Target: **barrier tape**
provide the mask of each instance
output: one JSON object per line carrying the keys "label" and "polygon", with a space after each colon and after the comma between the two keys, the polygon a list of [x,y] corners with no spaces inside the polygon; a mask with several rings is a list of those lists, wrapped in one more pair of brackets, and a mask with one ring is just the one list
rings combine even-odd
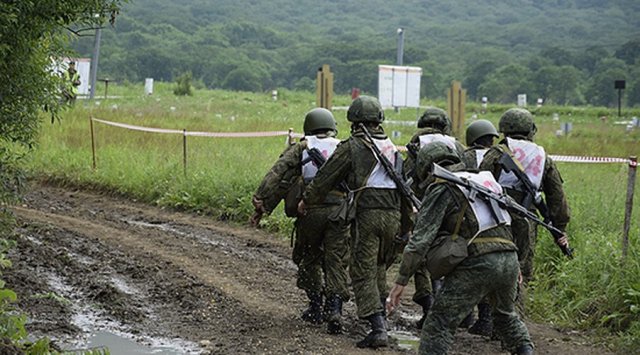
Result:
{"label": "barrier tape", "polygon": [[549,155],[550,158],[557,162],[563,162],[586,163],[625,163],[631,166],[637,166],[637,162],[626,158],[599,157],[574,156],[556,155]]}
{"label": "barrier tape", "polygon": [[[552,160],[556,162],[562,162],[585,163],[625,163],[630,165],[634,167],[638,165],[638,163],[627,158],[598,157],[575,156],[557,155],[548,155]],[[406,146],[399,145],[395,147],[401,152],[406,152],[407,150]]]}
{"label": "barrier tape", "polygon": [[277,131],[255,132],[207,132],[187,131],[171,129],[166,129],[145,127],[127,124],[108,121],[95,118],[90,118],[94,121],[113,126],[139,131],[155,133],[173,134],[177,134],[189,136],[208,137],[220,137],[227,138],[231,137],[236,138],[263,137],[286,136],[290,135],[294,138],[300,138],[305,136],[299,133],[290,133],[287,131]]}
{"label": "barrier tape", "polygon": [[[300,138],[305,135],[298,133],[291,133],[287,131],[246,132],[205,132],[187,131],[168,129],[152,128],[114,122],[94,118],[90,118],[94,121],[113,126],[134,130],[146,132],[172,134],[180,134],[188,136],[211,137],[223,137],[230,138],[287,136],[289,135],[294,138]],[[625,163],[631,166],[636,167],[639,163],[626,158],[598,157],[575,156],[557,155],[549,155],[550,158],[557,162],[590,163]],[[406,152],[407,148],[403,145],[398,145],[397,148],[400,152]]]}

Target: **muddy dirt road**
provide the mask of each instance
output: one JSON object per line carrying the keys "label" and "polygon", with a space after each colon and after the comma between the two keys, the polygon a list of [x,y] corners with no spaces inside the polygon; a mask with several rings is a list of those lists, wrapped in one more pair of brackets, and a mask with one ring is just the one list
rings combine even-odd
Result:
{"label": "muddy dirt road", "polygon": [[[295,265],[291,262],[288,242],[250,228],[235,228],[207,217],[169,211],[121,198],[33,183],[24,203],[14,208],[19,223],[18,246],[9,254],[15,265],[3,275],[9,286],[19,293],[19,306],[29,315],[28,330],[38,335],[52,337],[57,345],[81,344],[88,331],[108,330],[142,343],[153,343],[160,339],[168,339],[176,353],[257,354],[365,354],[373,351],[357,349],[354,345],[364,330],[354,317],[355,307],[351,301],[345,305],[347,332],[339,336],[327,335],[323,326],[312,326],[300,320],[299,315],[306,305],[303,293],[295,287]],[[539,354],[603,354],[606,350],[590,346],[583,335],[573,332],[561,332],[545,325],[528,324]],[[459,331],[452,354],[503,354],[499,343]],[[392,323],[401,330],[417,334],[410,324],[418,315],[418,308],[407,298]],[[407,353],[395,343],[389,348],[374,353]]]}

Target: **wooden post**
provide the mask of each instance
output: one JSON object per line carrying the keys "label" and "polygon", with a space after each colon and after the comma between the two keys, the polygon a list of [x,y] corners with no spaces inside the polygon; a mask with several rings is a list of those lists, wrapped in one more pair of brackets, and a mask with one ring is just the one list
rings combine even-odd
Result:
{"label": "wooden post", "polygon": [[464,136],[465,126],[464,122],[466,98],[466,90],[461,88],[461,83],[458,81],[453,81],[447,96],[448,110],[449,115],[452,121],[452,126],[453,134],[460,139]]}
{"label": "wooden post", "polygon": [[89,120],[90,120],[91,143],[92,151],[92,169],[95,170],[96,168],[96,156],[95,141],[94,134],[93,117],[90,116]]}
{"label": "wooden post", "polygon": [[622,252],[623,258],[626,258],[628,251],[629,239],[629,235],[632,211],[634,190],[636,177],[637,161],[637,156],[630,156],[628,179],[627,188],[627,195],[625,209],[625,218],[623,231]]}
{"label": "wooden post", "polygon": [[316,106],[325,108],[331,110],[332,106],[333,86],[333,73],[330,72],[330,68],[328,64],[324,64],[321,68],[318,69],[316,85]]}
{"label": "wooden post", "polygon": [[187,172],[187,140],[186,129],[183,129],[183,173],[186,178]]}
{"label": "wooden post", "polygon": [[293,144],[293,128],[289,128],[288,133],[287,139],[286,142],[287,147]]}

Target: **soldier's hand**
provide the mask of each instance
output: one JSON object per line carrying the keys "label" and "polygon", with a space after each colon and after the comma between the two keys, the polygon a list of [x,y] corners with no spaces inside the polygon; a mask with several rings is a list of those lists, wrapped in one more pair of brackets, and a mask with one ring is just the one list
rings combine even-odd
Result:
{"label": "soldier's hand", "polygon": [[298,205],[297,211],[299,216],[305,216],[306,214],[306,205],[304,201],[305,200],[301,200]]}
{"label": "soldier's hand", "polygon": [[555,241],[557,245],[563,248],[569,248],[569,243],[567,234],[565,233],[563,236]]}
{"label": "soldier's hand", "polygon": [[259,199],[254,196],[252,198],[252,203],[256,211],[259,211],[263,213],[266,211],[264,205],[264,203],[262,199]]}
{"label": "soldier's hand", "polygon": [[405,286],[400,285],[396,283],[392,288],[386,300],[386,312],[387,314],[391,314],[398,306],[400,302],[400,297],[402,296]]}
{"label": "soldier's hand", "polygon": [[252,216],[250,218],[250,222],[252,226],[257,227],[259,226],[259,223],[263,215],[263,212],[261,211],[256,210]]}

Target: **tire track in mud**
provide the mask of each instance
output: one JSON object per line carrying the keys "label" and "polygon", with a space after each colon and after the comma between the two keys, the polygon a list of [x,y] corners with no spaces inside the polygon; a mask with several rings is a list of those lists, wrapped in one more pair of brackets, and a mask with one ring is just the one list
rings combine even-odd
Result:
{"label": "tire track in mud", "polygon": [[[149,239],[150,235],[144,235],[144,230],[134,232],[130,229],[126,231],[90,221],[67,216],[19,207],[14,208],[19,217],[43,224],[63,225],[65,230],[81,235],[90,235],[102,240],[130,250],[136,250],[152,254],[168,263],[179,265],[188,273],[196,276],[205,282],[215,287],[228,296],[244,304],[246,309],[253,309],[271,316],[290,313],[292,308],[280,302],[275,302],[268,307],[260,300],[273,298],[273,294],[260,293],[256,296],[256,290],[261,291],[257,275],[265,270],[257,270],[249,264],[243,273],[228,276],[229,270],[244,271],[230,265],[229,259],[242,254],[229,248],[224,248],[221,255],[218,251],[214,257],[212,249],[221,244],[211,243],[214,247],[207,246],[195,247],[197,254],[186,254],[194,249],[185,247],[183,242],[171,236],[160,235],[165,233],[154,233],[153,238],[163,238],[162,242],[156,239]],[[224,270],[216,270],[216,268],[224,268]]]}

